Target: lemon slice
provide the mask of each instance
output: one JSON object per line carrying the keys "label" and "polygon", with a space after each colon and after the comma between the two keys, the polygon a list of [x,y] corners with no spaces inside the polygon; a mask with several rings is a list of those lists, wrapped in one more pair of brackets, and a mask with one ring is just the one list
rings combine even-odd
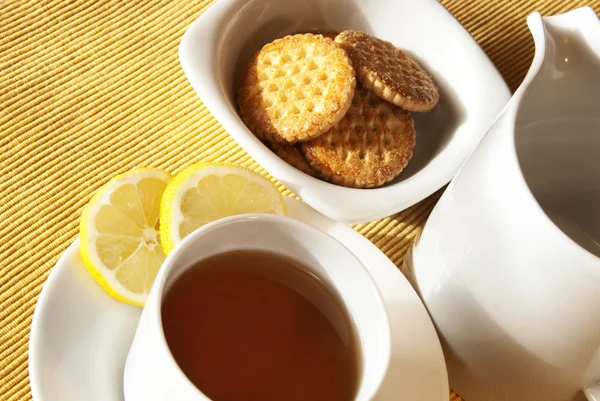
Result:
{"label": "lemon slice", "polygon": [[189,166],[173,178],[167,187],[162,197],[160,215],[160,232],[163,249],[167,254],[184,238],[193,231],[206,224],[224,217],[241,214],[254,213],[276,214],[285,215],[285,209],[282,196],[275,186],[269,180],[250,170],[239,166],[217,163],[203,163]]}
{"label": "lemon slice", "polygon": [[140,306],[143,305],[165,256],[159,241],[159,217],[161,196],[171,178],[169,174],[161,170],[149,168],[141,168],[115,177],[98,191],[83,210],[80,226],[80,245],[82,258],[86,268],[95,279],[108,293],[119,301]]}

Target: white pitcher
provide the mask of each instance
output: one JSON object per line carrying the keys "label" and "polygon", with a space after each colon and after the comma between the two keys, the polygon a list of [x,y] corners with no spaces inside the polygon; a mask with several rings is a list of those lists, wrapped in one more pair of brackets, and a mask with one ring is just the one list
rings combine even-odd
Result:
{"label": "white pitcher", "polygon": [[541,401],[600,400],[600,23],[592,8],[581,8],[562,15],[542,18],[538,12],[530,15],[527,21],[536,45],[536,52],[530,69],[523,83],[436,205],[421,235],[409,253],[403,269],[423,299],[435,323],[444,345],[452,388],[467,401]]}

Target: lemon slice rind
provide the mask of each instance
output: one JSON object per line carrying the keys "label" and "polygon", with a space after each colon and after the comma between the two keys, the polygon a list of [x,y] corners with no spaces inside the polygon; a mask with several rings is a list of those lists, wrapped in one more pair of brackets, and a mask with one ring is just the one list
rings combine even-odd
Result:
{"label": "lemon slice rind", "polygon": [[[114,298],[122,302],[139,306],[143,306],[148,293],[134,293],[123,286],[115,277],[115,272],[107,267],[101,259],[94,244],[98,241],[99,235],[95,228],[96,226],[95,217],[103,206],[111,204],[111,196],[119,187],[129,184],[137,185],[142,179],[153,178],[162,180],[167,184],[172,177],[167,173],[156,168],[139,168],[116,176],[97,191],[83,210],[80,225],[80,251],[84,266],[105,291]],[[139,250],[140,244],[133,254]],[[120,234],[107,234],[117,236]]]}

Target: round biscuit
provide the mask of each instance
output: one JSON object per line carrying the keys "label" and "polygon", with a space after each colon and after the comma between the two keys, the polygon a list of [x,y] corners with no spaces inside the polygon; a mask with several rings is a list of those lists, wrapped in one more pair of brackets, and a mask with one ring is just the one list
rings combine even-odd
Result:
{"label": "round biscuit", "polygon": [[416,138],[413,119],[408,112],[381,99],[364,88],[357,85],[351,107],[343,119],[329,131],[318,138],[301,144],[302,151],[312,167],[325,179],[334,183],[348,187],[363,188],[377,187],[393,180],[404,168],[412,156]]}
{"label": "round biscuit", "polygon": [[356,82],[354,69],[345,51],[335,44],[332,40],[321,35],[307,34],[298,34],[278,39],[266,45],[254,55],[243,77],[238,91],[237,102],[241,116],[248,127],[257,137],[273,142],[293,143],[312,139],[326,132],[342,118],[351,104]]}
{"label": "round biscuit", "polygon": [[429,75],[416,60],[392,44],[362,32],[347,30],[336,36],[335,42],[347,52],[356,70],[357,78],[362,85],[383,99],[409,111],[419,112],[432,110],[439,101],[439,90]]}
{"label": "round biscuit", "polygon": [[311,176],[318,177],[318,173],[312,169],[304,155],[301,151],[298,144],[291,144],[272,142],[266,145],[279,157],[295,168]]}

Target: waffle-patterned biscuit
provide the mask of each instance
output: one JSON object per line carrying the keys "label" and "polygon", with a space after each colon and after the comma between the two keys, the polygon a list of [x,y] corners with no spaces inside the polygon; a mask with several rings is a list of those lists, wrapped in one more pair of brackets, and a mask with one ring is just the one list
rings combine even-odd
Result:
{"label": "waffle-patterned biscuit", "polygon": [[298,144],[291,144],[273,142],[267,144],[273,151],[278,156],[289,164],[301,171],[311,176],[318,177],[318,173],[311,168],[302,152],[301,152]]}
{"label": "waffle-patterned biscuit", "polygon": [[321,35],[307,34],[300,34],[282,38],[264,46],[252,59],[241,82],[237,100],[241,116],[249,128],[255,135],[264,140],[291,143],[308,140],[315,138],[328,130],[343,117],[351,103],[356,83],[354,70],[350,60],[344,50],[338,47],[332,40]]}
{"label": "waffle-patterned biscuit", "polygon": [[347,187],[368,188],[380,186],[394,179],[404,168],[412,156],[416,138],[413,119],[408,112],[385,101],[358,85],[350,108],[343,119],[332,129],[318,138],[301,144],[301,148],[312,168],[319,172],[321,176],[327,180]]}
{"label": "waffle-patterned biscuit", "polygon": [[358,80],[364,87],[369,89],[382,98],[408,111],[429,111],[434,108],[439,99],[439,91],[429,74],[411,57],[401,50],[396,48],[392,43],[375,38],[365,33],[351,30],[345,30],[334,39],[348,54],[355,68]]}

